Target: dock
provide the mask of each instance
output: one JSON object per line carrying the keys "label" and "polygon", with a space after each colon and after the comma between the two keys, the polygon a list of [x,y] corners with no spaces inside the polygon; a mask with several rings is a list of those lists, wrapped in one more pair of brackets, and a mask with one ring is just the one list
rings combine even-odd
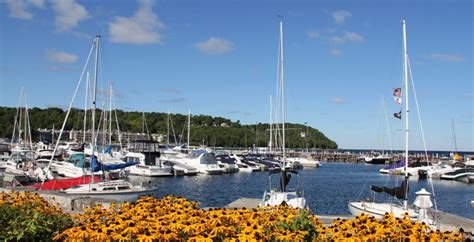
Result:
{"label": "dock", "polygon": [[49,203],[51,204],[55,204],[62,208],[65,213],[75,214],[84,212],[85,208],[89,207],[93,207],[97,205],[101,205],[106,208],[115,201],[111,200],[98,198],[93,198],[86,196],[73,196],[63,193],[59,191],[38,191],[38,190],[25,187],[20,187],[12,189],[10,188],[4,188],[0,187],[0,192],[22,191],[35,192]]}
{"label": "dock", "polygon": [[[438,229],[441,231],[456,231],[463,227],[464,232],[469,232],[474,234],[474,220],[466,218],[460,216],[445,212],[441,212],[441,216],[438,225],[432,229]],[[252,198],[248,198],[242,197],[224,207],[227,208],[245,208],[249,209],[256,208],[260,203],[262,199]],[[338,218],[343,219],[350,219],[355,217],[351,215],[316,215],[325,225],[331,224],[334,220]]]}

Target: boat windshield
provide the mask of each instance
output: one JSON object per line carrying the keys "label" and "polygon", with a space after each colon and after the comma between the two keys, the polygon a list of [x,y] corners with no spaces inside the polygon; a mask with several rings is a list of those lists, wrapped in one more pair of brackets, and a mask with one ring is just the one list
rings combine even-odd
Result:
{"label": "boat windshield", "polygon": [[194,150],[193,152],[192,150],[192,154],[191,152],[189,156],[190,159],[194,159],[198,158],[201,154],[208,153],[204,150]]}
{"label": "boat windshield", "polygon": [[204,154],[201,158],[201,159],[200,163],[203,164],[217,164],[215,157],[212,153],[208,153]]}

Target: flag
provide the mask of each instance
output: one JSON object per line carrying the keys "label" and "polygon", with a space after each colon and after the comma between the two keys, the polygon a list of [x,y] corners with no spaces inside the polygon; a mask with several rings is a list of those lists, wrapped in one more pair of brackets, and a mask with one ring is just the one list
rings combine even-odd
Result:
{"label": "flag", "polygon": [[401,111],[397,112],[399,113],[395,113],[393,114],[395,118],[401,119]]}
{"label": "flag", "polygon": [[402,96],[401,89],[401,88],[393,88],[393,98],[396,103],[400,104],[402,103],[401,94]]}
{"label": "flag", "polygon": [[396,97],[394,96],[398,97],[401,97],[401,88],[393,88],[393,96]]}
{"label": "flag", "polygon": [[393,98],[396,103],[401,104],[402,102],[402,101],[401,97],[398,97],[394,96]]}

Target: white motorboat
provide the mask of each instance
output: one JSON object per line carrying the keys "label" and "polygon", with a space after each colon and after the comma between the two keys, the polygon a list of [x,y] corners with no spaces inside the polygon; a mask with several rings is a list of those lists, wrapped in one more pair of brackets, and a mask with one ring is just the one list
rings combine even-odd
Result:
{"label": "white motorboat", "polygon": [[219,166],[220,167],[225,171],[223,172],[230,173],[237,172],[239,171],[239,167],[236,163],[236,159],[234,158],[229,156],[226,152],[220,151],[215,151],[214,154],[215,154],[215,158]]}
{"label": "white motorboat", "polygon": [[253,172],[254,171],[261,171],[266,170],[266,166],[265,165],[250,161],[245,155],[238,155],[234,154],[230,156],[233,157],[236,161],[237,166],[239,166],[239,171]]}
{"label": "white motorboat", "polygon": [[287,161],[293,162],[297,162],[303,166],[305,168],[319,167],[321,166],[320,162],[314,159],[310,154],[306,154],[299,157],[297,157],[287,158]]}
{"label": "white motorboat", "polygon": [[[91,175],[90,162],[90,157],[88,157],[83,153],[74,153],[69,156],[66,160],[62,161],[57,161],[53,160],[50,166],[50,169],[60,175],[65,177],[74,178]],[[103,171],[94,172],[94,175],[101,175]]]}
{"label": "white motorboat", "polygon": [[214,154],[202,149],[200,150],[193,150],[188,156],[183,158],[175,157],[167,157],[167,160],[179,166],[180,164],[191,167],[195,169],[200,173],[207,174],[221,174],[224,170],[220,168],[215,158]]}
{"label": "white motorboat", "polygon": [[160,158],[159,143],[153,140],[137,140],[129,143],[129,152],[126,153],[124,159],[128,162],[134,162],[138,164],[129,168],[130,174],[134,175],[147,176],[169,176],[173,175],[173,167],[164,163]]}
{"label": "white motorboat", "polygon": [[128,162],[134,162],[139,164],[129,167],[130,175],[148,176],[152,177],[163,176],[173,176],[173,170],[172,166],[165,165],[158,157],[153,161],[147,161],[145,154],[132,152],[127,152],[124,159]]}

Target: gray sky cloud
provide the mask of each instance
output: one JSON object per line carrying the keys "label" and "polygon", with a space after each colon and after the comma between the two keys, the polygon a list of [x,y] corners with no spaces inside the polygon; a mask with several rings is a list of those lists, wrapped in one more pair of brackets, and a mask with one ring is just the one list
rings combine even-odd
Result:
{"label": "gray sky cloud", "polygon": [[344,23],[346,19],[351,17],[352,15],[349,11],[345,10],[339,10],[332,13],[333,20],[334,18],[335,23],[340,24]]}
{"label": "gray sky cloud", "polygon": [[338,36],[335,35],[331,37],[331,42],[335,43],[336,44],[343,44],[349,42],[357,43],[361,43],[365,41],[365,38],[361,35],[357,33],[349,31],[343,31],[343,34]]}
{"label": "gray sky cloud", "polygon": [[45,54],[45,58],[49,61],[59,63],[73,63],[77,61],[78,59],[78,57],[76,55],[68,53],[61,51],[51,50],[47,50]]}
{"label": "gray sky cloud", "polygon": [[340,49],[334,48],[332,49],[330,49],[329,52],[332,56],[337,57],[343,56],[342,55],[342,51]]}
{"label": "gray sky cloud", "polygon": [[74,0],[56,0],[52,2],[53,9],[55,13],[55,24],[56,30],[61,31],[66,31],[70,30],[74,28],[82,21],[86,19],[91,18],[90,17],[85,7],[78,3]]}
{"label": "gray sky cloud", "polygon": [[315,39],[319,37],[320,35],[321,34],[317,31],[313,30],[308,30],[307,29],[306,34],[309,38]]}
{"label": "gray sky cloud", "polygon": [[162,88],[161,87],[160,92],[167,93],[180,93],[180,91],[174,88]]}
{"label": "gray sky cloud", "polygon": [[177,98],[163,99],[158,100],[162,103],[180,103],[185,101],[186,99],[181,97],[179,98]]}
{"label": "gray sky cloud", "polygon": [[29,7],[31,6],[39,8],[44,8],[44,0],[6,0],[5,2],[7,6],[9,13],[9,17],[27,20],[33,19],[33,14],[29,11]]}
{"label": "gray sky cloud", "polygon": [[454,54],[448,54],[434,53],[430,55],[429,54],[428,59],[429,59],[437,61],[448,62],[460,62],[464,60],[464,59],[462,56]]}
{"label": "gray sky cloud", "polygon": [[341,105],[350,103],[348,101],[342,98],[338,97],[333,97],[335,98],[331,98],[330,101],[331,103]]}
{"label": "gray sky cloud", "polygon": [[219,55],[227,53],[233,50],[234,48],[234,44],[230,41],[225,39],[212,37],[207,40],[206,41],[195,44],[195,48],[204,53],[212,55]]}
{"label": "gray sky cloud", "polygon": [[165,26],[158,18],[157,14],[153,12],[154,0],[140,0],[138,9],[137,10],[132,17],[128,17],[116,16],[113,22],[109,23],[109,33],[111,37],[111,42],[119,43],[138,44],[158,44],[162,43],[162,36],[159,30],[165,28]]}

